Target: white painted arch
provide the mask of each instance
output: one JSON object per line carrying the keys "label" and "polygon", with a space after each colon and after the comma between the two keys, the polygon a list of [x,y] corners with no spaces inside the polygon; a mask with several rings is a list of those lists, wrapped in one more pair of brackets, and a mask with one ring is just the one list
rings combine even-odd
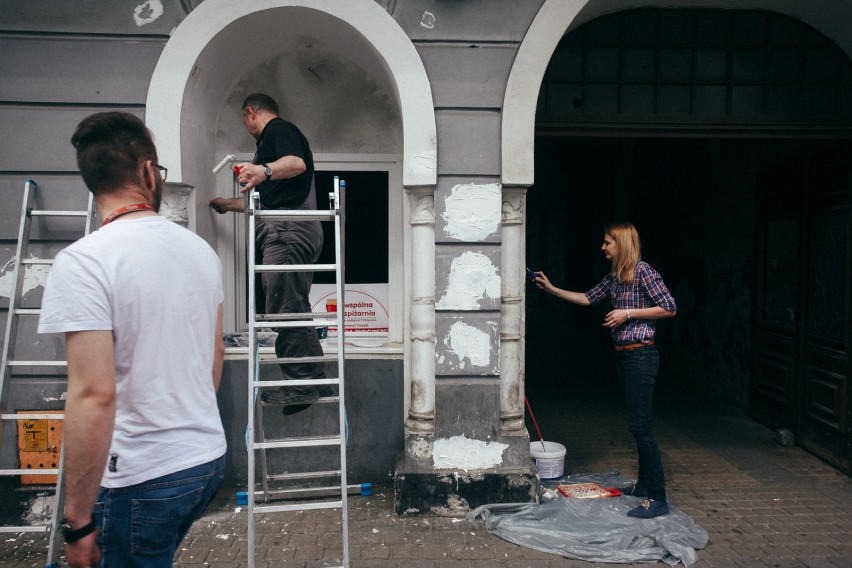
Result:
{"label": "white painted arch", "polygon": [[186,168],[191,155],[201,151],[190,147],[195,144],[207,144],[202,139],[215,136],[214,128],[224,99],[233,87],[235,80],[286,33],[303,30],[336,46],[367,69],[388,77],[401,114],[403,137],[403,186],[434,186],[436,181],[437,137],[431,89],[422,61],[410,40],[394,19],[373,0],[254,0],[250,2],[234,2],[230,0],[205,0],[175,30],[165,46],[152,76],[146,103],[146,123],[154,134],[161,158],[166,157],[170,165],[170,182],[194,184],[199,182]]}
{"label": "white painted arch", "polygon": [[852,13],[845,2],[834,0],[811,0],[804,2],[793,0],[667,0],[663,3],[659,0],[546,0],[537,14],[520,46],[507,82],[503,106],[501,144],[503,185],[530,187],[534,180],[534,155],[535,115],[539,92],[545,72],[558,43],[568,31],[603,14],[629,9],[653,7],[711,8],[771,11],[787,15],[802,21],[825,35],[852,58]]}

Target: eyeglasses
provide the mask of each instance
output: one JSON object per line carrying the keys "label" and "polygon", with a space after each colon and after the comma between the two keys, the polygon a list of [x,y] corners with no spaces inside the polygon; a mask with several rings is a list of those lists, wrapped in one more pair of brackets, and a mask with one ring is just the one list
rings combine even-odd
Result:
{"label": "eyeglasses", "polygon": [[158,164],[152,162],[152,166],[156,168],[161,172],[161,176],[164,183],[167,180],[168,170],[167,168]]}

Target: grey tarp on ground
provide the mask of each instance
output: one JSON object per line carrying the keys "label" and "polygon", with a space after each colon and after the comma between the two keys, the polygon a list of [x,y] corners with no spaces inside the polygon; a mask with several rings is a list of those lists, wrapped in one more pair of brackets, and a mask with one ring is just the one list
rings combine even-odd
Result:
{"label": "grey tarp on ground", "polygon": [[689,516],[670,505],[670,513],[653,519],[637,519],[626,516],[626,512],[640,504],[642,498],[621,496],[617,497],[590,499],[560,498],[538,505],[529,503],[484,505],[469,513],[468,518],[483,517],[487,531],[510,542],[540,551],[588,561],[616,563],[650,562],[661,561],[673,566],[680,562],[689,567],[698,560],[696,549],[704,548],[709,540],[707,532],[695,524]]}

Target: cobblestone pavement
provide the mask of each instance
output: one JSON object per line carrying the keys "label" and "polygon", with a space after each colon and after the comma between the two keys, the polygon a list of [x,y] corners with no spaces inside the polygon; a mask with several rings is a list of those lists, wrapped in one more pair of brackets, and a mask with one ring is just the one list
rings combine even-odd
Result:
{"label": "cobblestone pavement", "polygon": [[[669,483],[669,501],[690,516],[710,534],[709,545],[699,553],[698,567],[739,568],[777,567],[852,568],[852,480],[800,448],[778,445],[771,431],[744,416],[742,412],[706,398],[665,392],[658,394],[655,421]],[[381,567],[430,568],[471,567],[571,567],[614,566],[568,559],[516,546],[486,532],[482,522],[455,518],[400,518],[393,513],[393,492],[390,486],[378,486],[372,497],[350,496],[350,555],[353,568]],[[620,471],[624,476],[635,477],[635,450],[618,405],[602,388],[571,392],[571,397],[547,397],[531,402],[546,439],[562,442],[567,448],[566,473]],[[258,519],[256,567],[306,567],[338,565],[341,552],[338,510],[270,514]],[[233,504],[234,489],[224,487],[204,518],[195,525],[183,545],[174,565],[185,568],[246,566],[246,513]],[[45,537],[0,535],[0,567],[44,567],[47,547]]]}

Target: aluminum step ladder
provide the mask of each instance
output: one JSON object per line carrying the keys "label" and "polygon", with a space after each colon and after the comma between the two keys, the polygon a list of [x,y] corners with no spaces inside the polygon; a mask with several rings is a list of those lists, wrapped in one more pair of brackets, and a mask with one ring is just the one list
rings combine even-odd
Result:
{"label": "aluminum step ladder", "polygon": [[[13,369],[29,368],[67,369],[67,362],[63,360],[18,360],[15,353],[19,322],[24,317],[38,317],[41,312],[40,308],[22,308],[26,268],[30,266],[52,266],[53,259],[28,259],[33,218],[81,218],[85,223],[81,236],[88,235],[91,231],[94,212],[92,194],[89,194],[87,210],[81,211],[37,210],[33,208],[38,186],[34,180],[27,180],[25,184],[17,243],[12,272],[13,289],[10,295],[0,367],[0,451],[3,443],[6,422],[25,420],[64,420],[64,414],[48,413],[13,413],[9,407]],[[57,566],[62,544],[58,527],[63,515],[64,500],[63,481],[63,453],[60,447],[57,467],[46,469],[0,469],[0,476],[36,475],[41,476],[57,476],[53,510],[50,525],[0,526],[0,533],[46,533],[50,536],[46,567],[51,568]],[[26,380],[18,376],[19,381]]]}
{"label": "aluminum step ladder", "polygon": [[[347,495],[351,487],[347,486],[346,461],[346,441],[347,433],[344,392],[344,200],[345,182],[335,176],[333,191],[329,194],[330,210],[261,210],[258,192],[252,191],[247,200],[247,258],[249,266],[248,367],[248,423],[246,436],[248,455],[247,507],[248,511],[248,567],[253,568],[255,560],[255,519],[257,515],[279,512],[336,509],[341,511],[342,567],[349,568]],[[264,423],[264,408],[271,406],[281,409],[281,404],[263,402],[260,396],[264,389],[285,386],[334,386],[338,387],[338,396],[322,396],[312,404],[338,404],[338,433],[323,435],[267,439]],[[334,224],[334,264],[285,265],[255,265],[256,219],[288,220],[293,222],[317,220]],[[255,275],[264,272],[335,272],[338,311],[333,312],[298,314],[256,314]],[[337,354],[295,358],[260,358],[257,335],[261,329],[302,328],[323,328],[337,326]],[[269,454],[276,451],[337,446],[339,450],[339,469],[293,473],[269,473]],[[298,363],[328,363],[335,362],[339,373],[336,378],[305,380],[261,380],[260,365],[274,365]],[[325,480],[323,485],[306,487],[297,484]],[[279,420],[299,421],[302,414],[289,417],[275,417]],[[256,456],[259,452],[260,482],[256,479]],[[285,483],[285,488],[274,488],[273,483]],[[337,479],[338,483],[330,483],[330,479]]]}

